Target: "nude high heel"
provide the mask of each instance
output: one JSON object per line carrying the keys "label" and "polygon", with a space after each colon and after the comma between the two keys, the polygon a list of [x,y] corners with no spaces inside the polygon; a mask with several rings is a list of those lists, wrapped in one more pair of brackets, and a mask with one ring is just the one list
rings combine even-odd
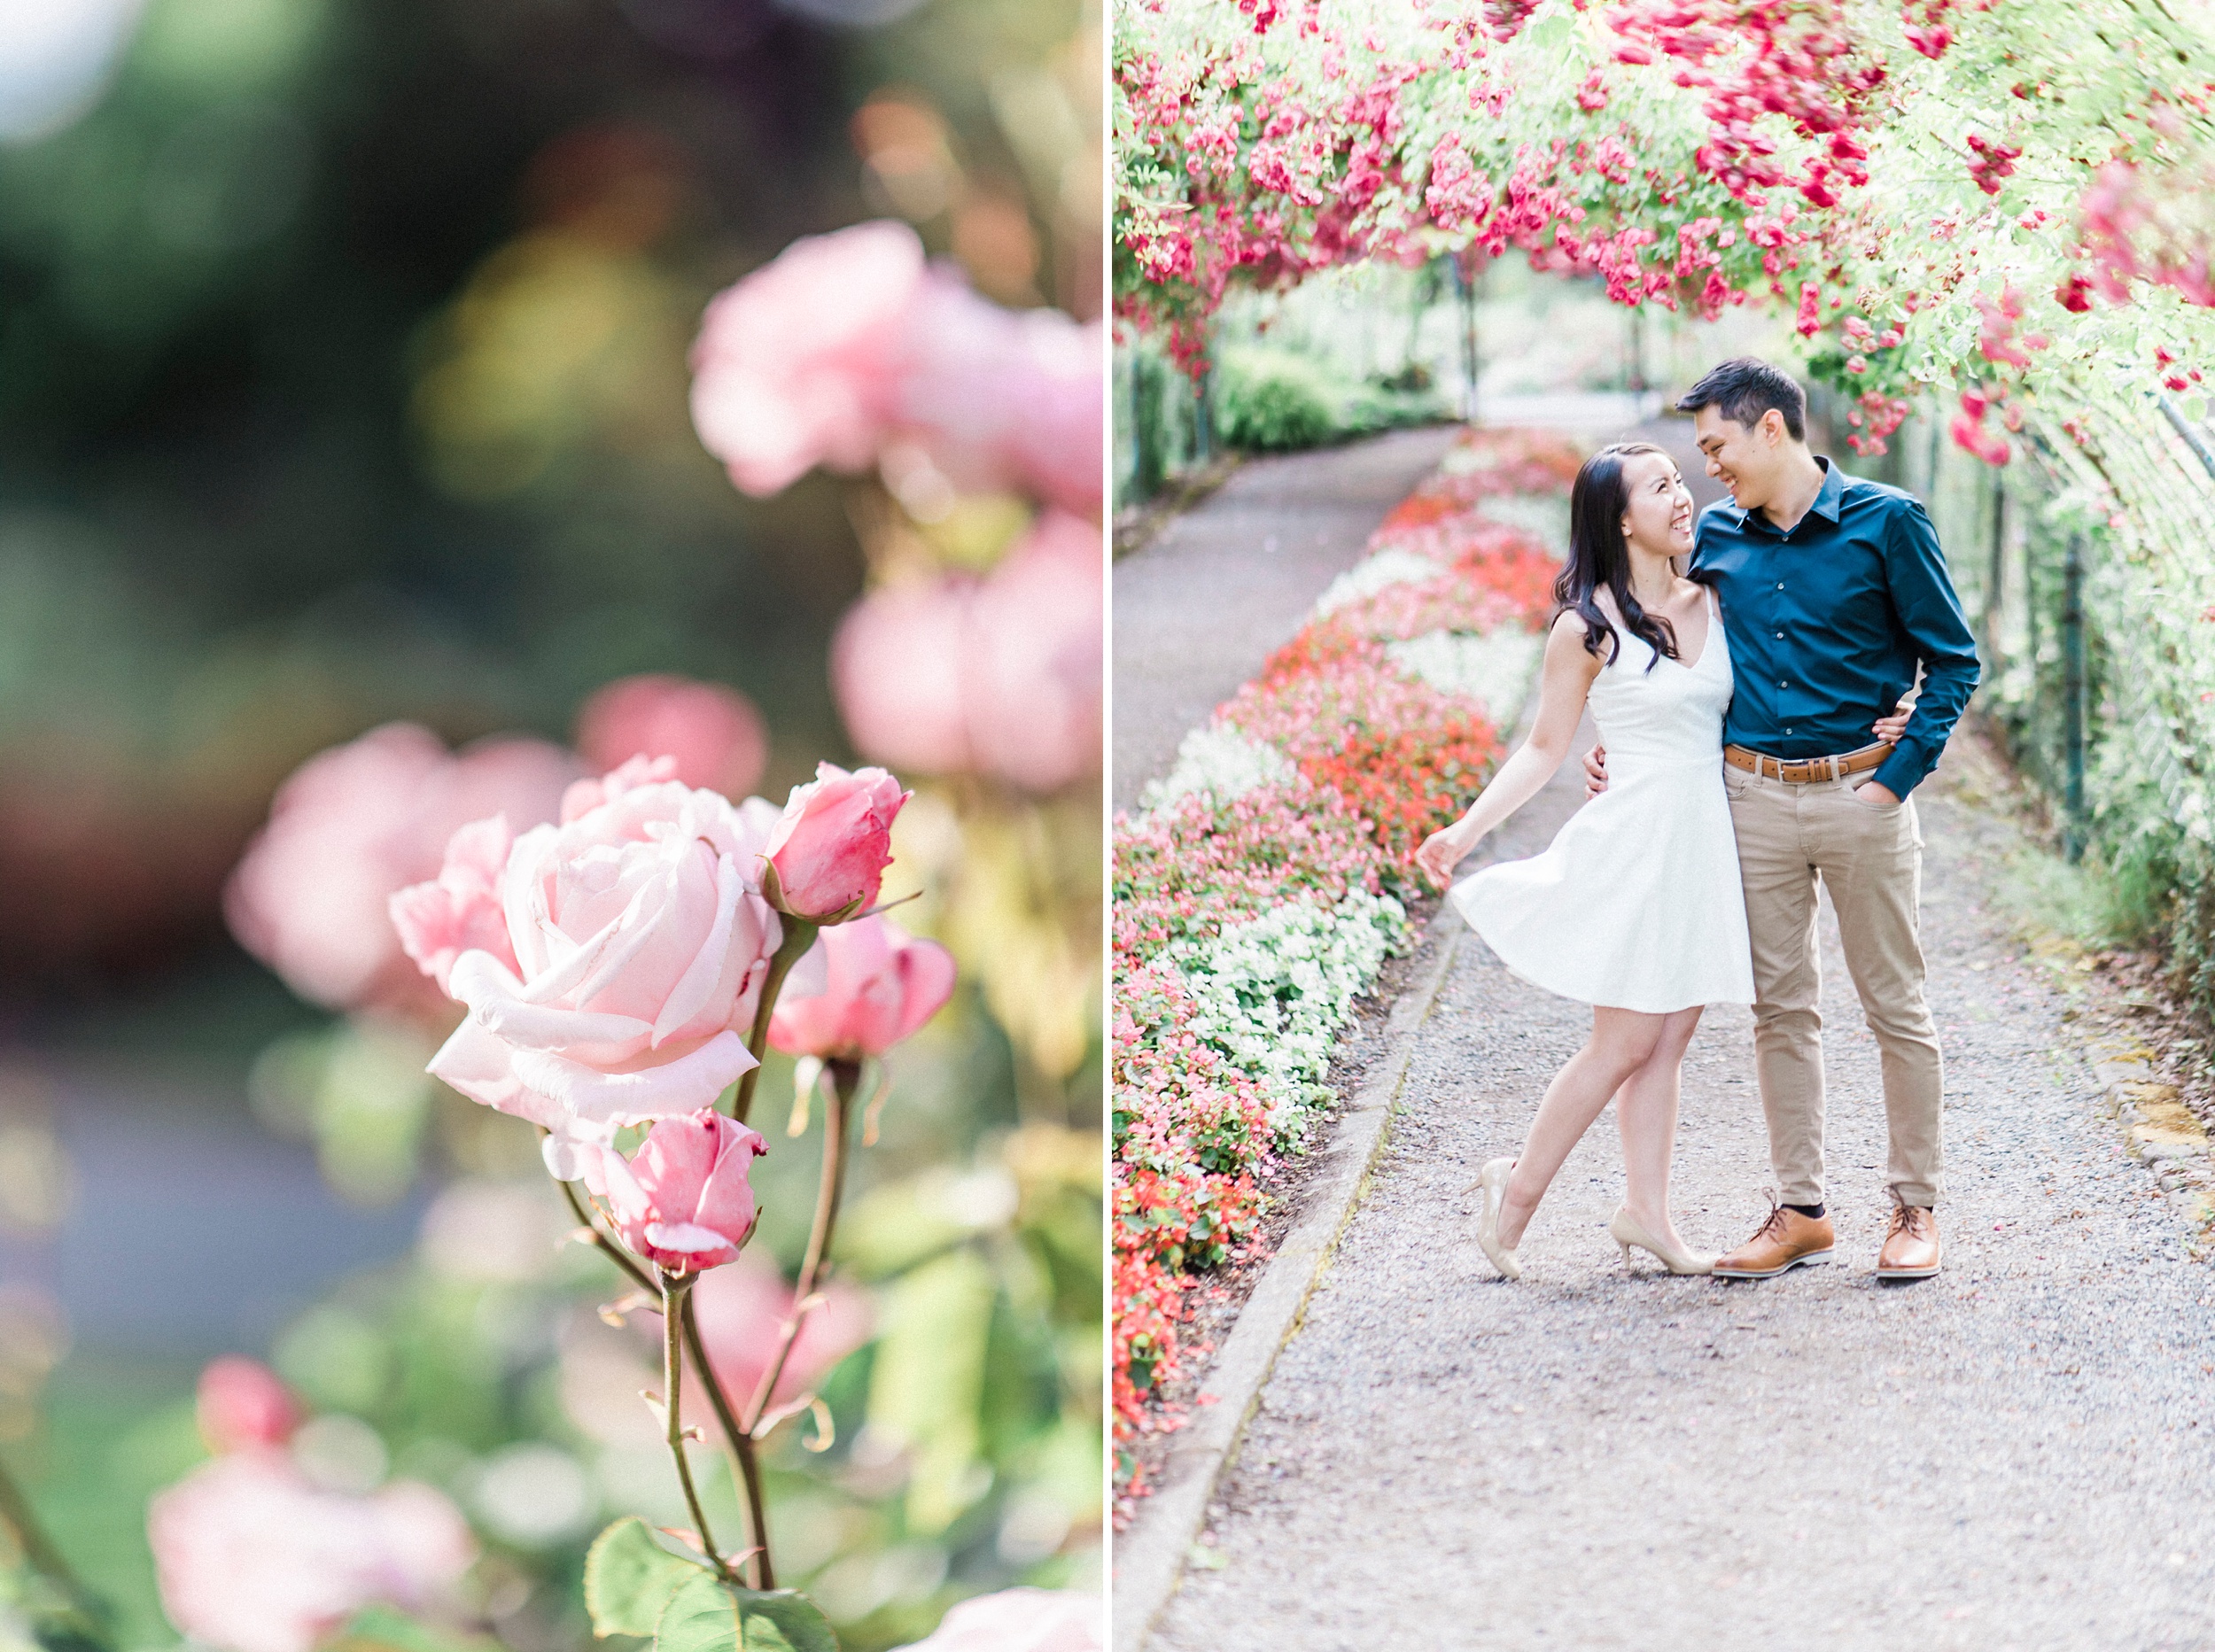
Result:
{"label": "nude high heel", "polygon": [[1484,1195],[1477,1226],[1477,1237],[1488,1260],[1502,1276],[1511,1280],[1520,1278],[1520,1268],[1517,1253],[1501,1245],[1497,1232],[1499,1214],[1508,1179],[1517,1160],[1501,1157],[1488,1162],[1482,1167],[1478,1184]]}
{"label": "nude high heel", "polygon": [[1633,1246],[1648,1251],[1674,1275],[1706,1275],[1711,1272],[1715,1258],[1711,1255],[1693,1253],[1670,1246],[1651,1235],[1626,1207],[1620,1207],[1610,1221],[1608,1230],[1621,1248],[1628,1266]]}

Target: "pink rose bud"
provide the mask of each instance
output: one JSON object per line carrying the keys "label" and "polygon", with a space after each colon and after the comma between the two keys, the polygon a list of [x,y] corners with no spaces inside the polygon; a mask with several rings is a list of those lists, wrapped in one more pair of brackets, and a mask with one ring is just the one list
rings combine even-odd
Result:
{"label": "pink rose bud", "polygon": [[672,1273],[694,1272],[733,1261],[750,1236],[758,1207],[748,1178],[751,1160],[767,1149],[759,1134],[710,1107],[688,1115],[663,1119],[654,1126],[634,1158],[627,1161],[609,1149],[587,1159],[587,1185],[607,1198],[618,1235],[634,1253]]}
{"label": "pink rose bud", "polygon": [[838,923],[855,915],[877,897],[884,867],[890,863],[890,825],[909,795],[887,772],[872,766],[851,773],[829,764],[820,764],[815,782],[795,788],[766,846],[765,893],[778,910],[819,923]]}
{"label": "pink rose bud", "polygon": [[282,1446],[301,1421],[300,1408],[283,1382],[263,1364],[245,1356],[225,1355],[212,1361],[202,1371],[197,1386],[196,1412],[200,1432],[211,1451],[218,1454],[258,1446]]}
{"label": "pink rose bud", "polygon": [[957,971],[950,952],[934,942],[913,938],[881,916],[863,919],[825,930],[816,943],[824,954],[826,984],[820,993],[797,997],[789,987],[778,1001],[770,1025],[770,1043],[785,1053],[831,1059],[878,1055],[914,1032],[943,1006],[951,995]]}
{"label": "pink rose bud", "polygon": [[436,880],[403,888],[390,896],[390,916],[407,955],[446,992],[454,964],[462,953],[472,949],[487,951],[512,972],[517,965],[498,886],[514,836],[503,814],[461,827],[447,842],[445,862]]}
{"label": "pink rose bud", "polygon": [[587,701],[578,714],[576,745],[581,756],[597,770],[610,770],[637,756],[672,758],[671,776],[689,787],[711,788],[734,799],[750,791],[759,779],[768,755],[767,732],[761,713],[743,694],[720,684],[655,674],[625,678],[602,686]]}
{"label": "pink rose bud", "polygon": [[1023,1586],[959,1602],[946,1612],[937,1629],[924,1640],[910,1644],[899,1652],[1099,1652],[1104,1645],[1104,1602],[1095,1595]]}

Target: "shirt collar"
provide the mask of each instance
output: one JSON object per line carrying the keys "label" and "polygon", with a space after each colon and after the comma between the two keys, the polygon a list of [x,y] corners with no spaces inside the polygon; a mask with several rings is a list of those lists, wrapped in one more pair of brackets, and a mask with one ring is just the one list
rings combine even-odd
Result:
{"label": "shirt collar", "polygon": [[1811,508],[1811,513],[1821,515],[1835,525],[1840,520],[1843,483],[1842,474],[1837,470],[1827,456],[1815,455],[1816,461],[1824,472],[1824,478]]}
{"label": "shirt collar", "polygon": [[[1844,477],[1826,455],[1814,455],[1823,474],[1823,480],[1807,514],[1821,516],[1835,526],[1840,521]],[[1756,526],[1772,537],[1784,537],[1766,516],[1757,510],[1747,510],[1726,502],[1721,507],[1736,518],[1736,525],[1742,527]]]}

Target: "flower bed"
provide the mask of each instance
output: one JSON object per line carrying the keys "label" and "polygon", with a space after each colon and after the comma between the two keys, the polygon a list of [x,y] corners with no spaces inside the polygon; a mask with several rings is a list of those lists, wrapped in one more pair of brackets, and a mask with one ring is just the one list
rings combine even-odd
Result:
{"label": "flower bed", "polygon": [[1580,455],[1560,439],[1528,431],[1471,431],[1375,532],[1365,560],[1334,581],[1300,633],[1183,746],[1171,774],[1147,789],[1142,813],[1117,818],[1114,839],[1114,1400],[1119,1490],[1144,1493],[1137,1441],[1181,1422],[1159,1399],[1162,1384],[1179,1373],[1186,1299],[1205,1271],[1251,1259],[1275,1161],[1302,1150],[1332,1094],[1323,1082],[1336,1039],[1387,955],[1407,950],[1413,848],[1465,806],[1497,764],[1539,655],[1558,554],[1504,515],[1538,521],[1565,495]]}

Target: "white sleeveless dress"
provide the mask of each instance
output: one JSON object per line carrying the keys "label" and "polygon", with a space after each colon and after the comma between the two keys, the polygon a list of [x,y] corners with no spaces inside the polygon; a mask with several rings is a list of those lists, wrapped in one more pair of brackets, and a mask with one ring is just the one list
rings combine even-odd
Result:
{"label": "white sleeveless dress", "polygon": [[1588,700],[1606,752],[1609,788],[1580,809],[1540,856],[1488,866],[1453,887],[1449,898],[1512,973],[1550,992],[1592,1004],[1657,1013],[1716,1003],[1750,1004],[1754,997],[1744,900],[1721,759],[1721,721],[1734,686],[1727,640],[1711,594],[1706,643],[1691,666],[1661,656],[1639,639],[1620,631],[1617,659],[1602,667]]}

